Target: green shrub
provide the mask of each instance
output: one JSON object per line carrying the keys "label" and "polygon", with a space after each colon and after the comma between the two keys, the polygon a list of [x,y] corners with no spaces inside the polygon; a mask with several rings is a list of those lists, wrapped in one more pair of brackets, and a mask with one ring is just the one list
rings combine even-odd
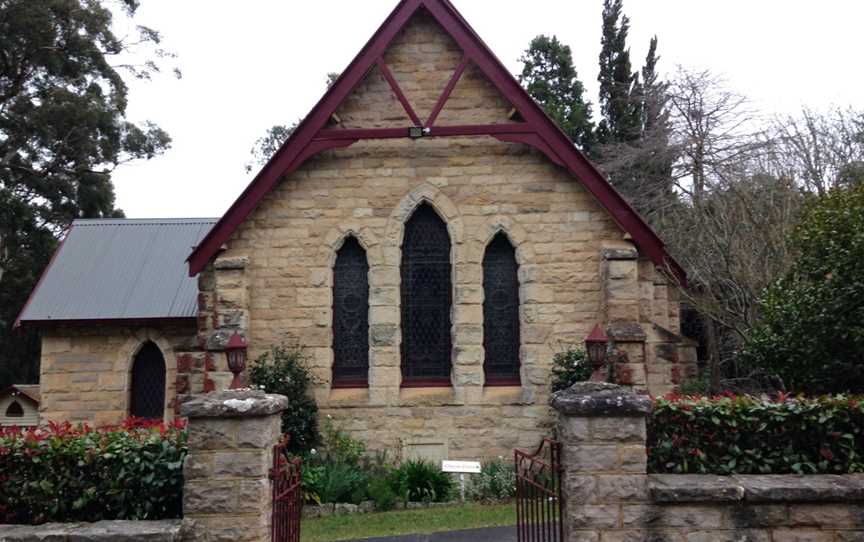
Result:
{"label": "green shrub", "polygon": [[322,428],[321,443],[321,448],[319,451],[319,460],[352,465],[358,465],[366,452],[366,448],[364,443],[351,437],[346,433],[335,426],[331,417],[328,415],[325,420]]}
{"label": "green shrub", "polygon": [[739,474],[839,474],[864,472],[864,399],[841,396],[812,399],[799,398],[791,399],[782,395],[775,401],[767,401],[745,396],[728,396],[711,398],[685,397],[656,399],[648,425],[649,473]]}
{"label": "green shrub", "polygon": [[250,380],[253,385],[271,393],[284,395],[289,399],[288,407],[282,415],[282,433],[290,436],[287,452],[292,454],[303,455],[319,443],[317,423],[318,409],[310,390],[315,381],[306,365],[307,359],[301,349],[294,345],[283,344],[276,346],[253,362],[250,369]]}
{"label": "green shrub", "polygon": [[369,497],[375,504],[376,511],[385,511],[392,510],[395,506],[399,498],[396,491],[393,487],[393,483],[390,476],[386,474],[380,474],[370,479],[368,487],[368,493]]}
{"label": "green shrub", "polygon": [[394,474],[393,487],[397,488],[397,492],[404,500],[412,502],[445,502],[449,500],[453,492],[453,479],[430,462],[421,460],[410,460],[401,464]]}
{"label": "green shrub", "polygon": [[791,245],[798,254],[789,274],[768,289],[761,300],[763,323],[751,333],[745,346],[743,360],[754,371],[780,376],[787,390],[811,394],[832,393],[864,393],[864,264],[864,184],[852,189],[834,189],[828,195],[811,201],[806,208],[804,217],[791,238]]}
{"label": "green shrub", "polygon": [[361,468],[343,463],[325,463],[319,466],[311,467],[316,473],[313,484],[308,490],[318,496],[319,503],[349,503],[358,504],[366,499],[368,476]]}
{"label": "green shrub", "polygon": [[516,485],[516,477],[513,463],[501,458],[487,462],[482,467],[480,475],[472,475],[466,489],[467,497],[472,500],[492,502],[512,499],[515,495]]}
{"label": "green shrub", "polygon": [[592,372],[592,367],[586,356],[584,349],[571,346],[555,354],[553,358],[552,381],[552,391],[554,392],[570,388],[574,383],[587,381],[591,378]]}
{"label": "green shrub", "polygon": [[22,431],[13,428],[0,430],[0,523],[39,524],[50,522],[92,522],[104,520],[150,520],[180,518],[182,512],[183,460],[187,452],[185,432],[180,424],[170,426],[130,419],[123,426],[95,429],[85,425],[51,424],[47,428]]}

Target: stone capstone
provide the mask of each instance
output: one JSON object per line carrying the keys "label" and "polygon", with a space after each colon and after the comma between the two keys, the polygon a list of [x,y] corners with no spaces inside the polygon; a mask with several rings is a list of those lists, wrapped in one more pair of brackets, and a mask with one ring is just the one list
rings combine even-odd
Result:
{"label": "stone capstone", "polygon": [[864,475],[746,475],[724,476],[698,475],[650,475],[648,483],[650,496],[655,503],[733,502],[763,503],[844,502],[857,502],[864,501]]}
{"label": "stone capstone", "polygon": [[285,410],[288,404],[288,399],[280,395],[273,395],[257,390],[228,390],[219,392],[195,396],[181,405],[181,415],[190,418],[237,418],[266,416],[279,413]]}
{"label": "stone capstone", "polygon": [[647,396],[637,394],[630,388],[608,383],[598,382],[582,382],[574,384],[571,388],[554,393],[550,401],[551,406],[560,413],[568,415],[577,415],[590,417],[601,416],[623,417],[640,416],[645,416],[651,411],[651,402]]}
{"label": "stone capstone", "polygon": [[64,542],[68,541],[83,542],[182,542],[195,539],[182,520],[165,520],[161,521],[105,521],[94,523],[49,524],[34,526],[0,525],[0,542]]}

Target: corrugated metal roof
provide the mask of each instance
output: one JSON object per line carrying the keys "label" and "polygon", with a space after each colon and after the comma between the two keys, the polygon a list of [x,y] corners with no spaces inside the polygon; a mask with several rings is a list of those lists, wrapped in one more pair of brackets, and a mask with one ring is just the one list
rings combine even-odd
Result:
{"label": "corrugated metal roof", "polygon": [[197,313],[197,280],[189,277],[186,261],[187,256],[212,227],[217,219],[146,219],[75,220],[20,317],[21,323],[34,322],[96,320],[132,320],[195,317]]}

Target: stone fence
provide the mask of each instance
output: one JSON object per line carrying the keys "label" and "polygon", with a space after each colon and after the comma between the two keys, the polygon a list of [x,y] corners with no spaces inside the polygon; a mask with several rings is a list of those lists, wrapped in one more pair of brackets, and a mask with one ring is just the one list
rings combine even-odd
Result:
{"label": "stone fence", "polygon": [[646,417],[650,410],[650,400],[626,388],[604,383],[583,383],[553,395],[552,405],[559,413],[559,439],[562,444],[565,539],[569,542],[864,542],[864,475],[824,476],[753,476],[647,475]]}

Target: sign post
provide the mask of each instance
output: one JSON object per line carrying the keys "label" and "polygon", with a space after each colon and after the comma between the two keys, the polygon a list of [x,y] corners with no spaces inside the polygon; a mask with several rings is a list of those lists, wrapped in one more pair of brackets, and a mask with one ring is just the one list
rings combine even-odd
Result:
{"label": "sign post", "polygon": [[463,503],[465,500],[465,474],[481,474],[481,463],[472,461],[442,461],[442,471],[448,473],[458,473],[460,482],[460,498]]}

